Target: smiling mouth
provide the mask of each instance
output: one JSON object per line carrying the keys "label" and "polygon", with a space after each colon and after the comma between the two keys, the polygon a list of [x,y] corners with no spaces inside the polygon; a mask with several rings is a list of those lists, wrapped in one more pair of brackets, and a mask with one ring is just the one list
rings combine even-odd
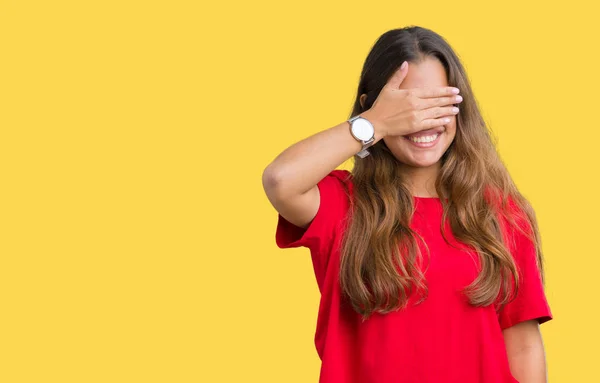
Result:
{"label": "smiling mouth", "polygon": [[407,139],[417,143],[427,143],[435,141],[435,139],[437,139],[440,134],[438,133],[434,133],[436,134],[424,136],[419,136],[417,137],[413,136],[407,137]]}
{"label": "smiling mouth", "polygon": [[444,131],[426,132],[420,132],[417,134],[413,134],[406,136],[401,136],[404,138],[414,146],[421,148],[430,148],[434,146],[439,142],[440,138]]}
{"label": "smiling mouth", "polygon": [[444,133],[438,128],[436,129],[432,129],[425,131],[420,132],[406,136],[401,136],[404,138],[414,146],[421,148],[430,148],[436,145],[440,137]]}

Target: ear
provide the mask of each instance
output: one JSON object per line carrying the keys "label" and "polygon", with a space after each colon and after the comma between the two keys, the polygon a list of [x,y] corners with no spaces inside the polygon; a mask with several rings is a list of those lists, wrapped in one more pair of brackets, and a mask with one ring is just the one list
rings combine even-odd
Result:
{"label": "ear", "polygon": [[361,94],[360,98],[359,96],[359,101],[362,108],[364,109],[364,105],[367,95],[365,94]]}

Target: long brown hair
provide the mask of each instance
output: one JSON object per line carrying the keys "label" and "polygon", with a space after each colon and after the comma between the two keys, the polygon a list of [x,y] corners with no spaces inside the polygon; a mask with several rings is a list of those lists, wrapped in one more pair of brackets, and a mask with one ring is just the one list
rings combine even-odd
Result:
{"label": "long brown hair", "polygon": [[[404,60],[417,63],[428,57],[437,58],[445,68],[449,85],[459,88],[463,97],[454,140],[441,159],[442,165],[435,186],[443,206],[442,233],[447,241],[443,226],[448,218],[452,232],[456,239],[475,248],[479,257],[481,268],[478,277],[463,290],[472,305],[485,306],[496,303],[499,307],[512,299],[518,290],[519,280],[516,264],[502,235],[501,217],[505,217],[511,225],[534,241],[537,253],[536,257],[543,281],[541,242],[535,213],[530,204],[518,191],[496,150],[495,144],[481,115],[464,68],[450,46],[440,35],[426,28],[412,26],[385,32],[376,42],[369,53],[363,67],[351,117],[359,114],[370,108],[387,81]],[[428,292],[423,270],[418,267],[420,253],[417,241],[423,240],[409,225],[414,210],[413,198],[398,168],[398,162],[384,142],[380,141],[369,149],[371,154],[363,159],[356,156],[352,172],[353,192],[351,211],[344,234],[341,251],[340,280],[342,292],[354,309],[365,319],[375,312],[384,314],[404,307],[413,291]],[[511,206],[520,211],[528,230],[517,224]],[[363,108],[360,103],[360,94],[367,94]]]}

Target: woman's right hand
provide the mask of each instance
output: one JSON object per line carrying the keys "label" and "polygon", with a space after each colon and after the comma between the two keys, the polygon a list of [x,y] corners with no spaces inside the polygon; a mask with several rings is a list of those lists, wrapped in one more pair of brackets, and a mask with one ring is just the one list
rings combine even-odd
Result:
{"label": "woman's right hand", "polygon": [[411,134],[423,130],[439,127],[450,122],[450,117],[458,113],[458,109],[452,105],[462,102],[462,97],[457,95],[459,89],[452,87],[418,88],[406,89],[399,89],[408,72],[408,62],[404,63],[391,77],[381,91],[370,109],[360,114],[362,116],[372,122],[374,126],[382,136],[398,136]]}

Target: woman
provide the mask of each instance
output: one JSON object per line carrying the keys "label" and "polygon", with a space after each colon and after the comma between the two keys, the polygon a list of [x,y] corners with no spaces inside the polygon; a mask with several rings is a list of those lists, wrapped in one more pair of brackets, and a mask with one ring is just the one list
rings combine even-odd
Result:
{"label": "woman", "polygon": [[[322,361],[320,383],[462,382],[546,382],[545,353],[538,325],[553,318],[544,293],[541,242],[534,211],[517,189],[497,153],[470,86],[465,70],[447,42],[433,31],[415,26],[387,31],[376,42],[364,63],[352,116],[357,116],[305,139],[286,149],[264,169],[263,184],[268,198],[279,214],[275,241],[280,248],[309,247],[321,296],[315,338],[316,349]],[[354,155],[353,172],[335,169]]]}

